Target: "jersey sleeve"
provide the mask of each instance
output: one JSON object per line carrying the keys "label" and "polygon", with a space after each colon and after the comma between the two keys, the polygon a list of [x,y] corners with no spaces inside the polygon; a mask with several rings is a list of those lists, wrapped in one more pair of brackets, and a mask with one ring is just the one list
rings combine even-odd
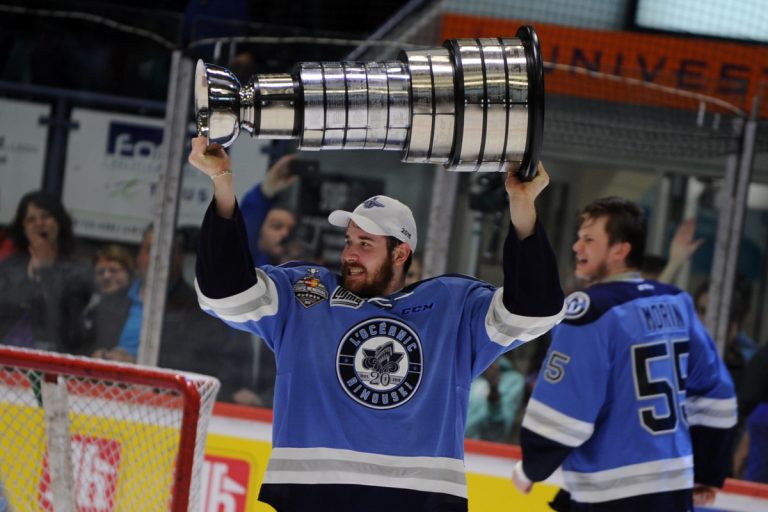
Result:
{"label": "jersey sleeve", "polygon": [[[212,203],[206,213],[202,224],[197,256],[195,286],[200,306],[206,312],[222,320],[232,327],[254,333],[263,338],[272,350],[278,351],[277,341],[287,314],[286,308],[290,308],[292,303],[286,294],[290,287],[289,279],[282,270],[273,267],[255,268],[251,261],[242,215],[237,207],[232,219],[225,219],[218,216]],[[283,304],[281,315],[277,314]]]}
{"label": "jersey sleeve", "polygon": [[696,317],[690,297],[686,296],[687,306],[692,319],[690,345],[687,367],[685,408],[693,446],[695,475],[696,482],[718,487],[722,486],[729,469],[730,455],[734,431],[737,421],[737,406],[734,386],[724,362],[718,354],[714,343],[702,324]]}
{"label": "jersey sleeve", "polygon": [[553,340],[541,369],[522,423],[521,444],[523,455],[523,470],[531,481],[540,481],[549,477],[575,447],[580,446],[592,436],[598,416],[606,398],[610,368],[608,341],[609,337],[607,320],[578,326],[565,323],[553,330]]}
{"label": "jersey sleeve", "polygon": [[541,223],[537,221],[534,234],[522,240],[518,239],[516,232],[511,224],[505,241],[502,261],[504,276],[502,297],[502,303],[506,311],[513,314],[528,317],[550,317],[560,314],[564,307],[564,295],[560,282],[556,257]]}
{"label": "jersey sleeve", "polygon": [[[510,226],[505,242],[503,260],[504,286],[494,291],[489,304],[485,296],[479,294],[470,300],[471,317],[477,320],[474,330],[475,336],[473,375],[477,376],[501,353],[544,334],[561,321],[565,313],[564,298],[555,257],[543,228],[537,222],[536,233],[522,241],[518,239],[513,226]],[[482,342],[490,339],[490,344]]]}
{"label": "jersey sleeve", "polygon": [[237,204],[232,218],[226,220],[215,213],[215,199],[207,209],[201,227],[197,250],[195,283],[199,294],[212,298],[222,298],[237,294],[256,284],[257,280],[255,270],[250,256],[243,218]]}

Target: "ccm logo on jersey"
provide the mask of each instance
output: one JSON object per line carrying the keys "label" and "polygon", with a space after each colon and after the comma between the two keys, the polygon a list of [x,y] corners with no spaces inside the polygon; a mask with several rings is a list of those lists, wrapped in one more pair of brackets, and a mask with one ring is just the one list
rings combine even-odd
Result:
{"label": "ccm logo on jersey", "polygon": [[588,311],[590,304],[590,299],[589,295],[581,291],[577,291],[570,294],[565,301],[566,308],[565,319],[577,319],[583,316]]}
{"label": "ccm logo on jersey", "polygon": [[407,315],[427,311],[432,309],[435,303],[430,303],[428,304],[421,305],[405,308],[401,312],[402,315]]}

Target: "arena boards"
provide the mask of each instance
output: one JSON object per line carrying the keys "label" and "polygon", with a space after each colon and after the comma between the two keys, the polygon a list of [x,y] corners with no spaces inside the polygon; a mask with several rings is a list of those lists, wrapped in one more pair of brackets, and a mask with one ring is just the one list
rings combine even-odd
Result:
{"label": "arena boards", "polygon": [[[230,512],[253,511],[262,512],[274,510],[268,506],[257,502],[257,494],[270,452],[271,428],[271,411],[218,403],[215,408],[206,445],[206,459],[203,478],[204,512],[223,510]],[[468,475],[469,512],[489,512],[500,510],[499,504],[505,504],[503,510],[523,510],[533,512],[545,512],[550,510],[546,503],[557,493],[560,476],[556,472],[547,483],[535,486],[531,495],[525,496],[516,491],[509,479],[513,465],[520,457],[519,447],[471,440],[465,442],[465,459]],[[728,480],[723,492],[719,493],[714,507],[696,510],[701,511],[757,512],[768,510],[768,486],[735,480]]]}

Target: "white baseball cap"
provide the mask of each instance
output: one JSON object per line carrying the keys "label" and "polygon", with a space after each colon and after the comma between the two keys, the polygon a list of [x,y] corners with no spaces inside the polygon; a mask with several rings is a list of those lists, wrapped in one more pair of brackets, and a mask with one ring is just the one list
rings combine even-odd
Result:
{"label": "white baseball cap", "polygon": [[371,234],[385,236],[392,236],[410,246],[412,252],[415,252],[417,245],[417,232],[415,220],[409,207],[397,200],[383,195],[378,195],[365,200],[352,211],[336,210],[330,213],[328,220],[333,225],[346,228],[350,221],[354,221],[360,228]]}

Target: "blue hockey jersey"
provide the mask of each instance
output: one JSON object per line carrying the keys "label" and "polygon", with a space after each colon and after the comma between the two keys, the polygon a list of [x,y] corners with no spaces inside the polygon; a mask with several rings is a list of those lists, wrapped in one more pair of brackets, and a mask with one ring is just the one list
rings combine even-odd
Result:
{"label": "blue hockey jersey", "polygon": [[564,322],[553,330],[553,339],[522,423],[523,470],[530,480],[544,480],[562,463],[564,484],[575,502],[598,503],[641,495],[691,489],[694,481],[694,455],[696,459],[696,482],[721,486],[728,462],[726,440],[737,419],[734,387],[711,339],[696,316],[690,296],[676,288],[630,274],[619,280],[601,283],[571,294],[566,300],[567,313]]}
{"label": "blue hockey jersey", "polygon": [[[507,310],[503,289],[465,276],[444,276],[423,281],[387,297],[361,298],[340,286],[340,277],[323,267],[304,264],[247,268],[255,277],[233,275],[234,269],[242,270],[246,244],[237,216],[232,223],[216,217],[209,210],[202,228],[198,270],[197,290],[201,307],[232,326],[255,333],[275,352],[277,367],[273,428],[273,448],[260,499],[272,502],[267,490],[298,485],[340,490],[333,509],[351,500],[352,486],[433,494],[463,501],[456,510],[466,510],[466,485],[463,458],[464,432],[470,382],[504,352],[551,329],[565,314],[553,255],[545,258],[532,249],[527,260],[540,263],[530,271],[548,273],[539,277],[524,274],[520,294],[524,298],[528,281],[532,290],[515,314]],[[414,504],[397,510],[452,510],[438,497],[433,506],[417,505],[410,495],[401,502]],[[374,496],[368,489],[365,501],[400,506],[388,495]],[[550,296],[545,307],[533,297],[543,291]]]}

